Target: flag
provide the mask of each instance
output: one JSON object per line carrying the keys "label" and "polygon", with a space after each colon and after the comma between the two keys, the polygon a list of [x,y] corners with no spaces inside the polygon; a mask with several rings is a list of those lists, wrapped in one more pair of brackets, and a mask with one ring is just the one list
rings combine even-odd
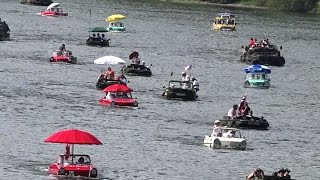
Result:
{"label": "flag", "polygon": [[190,65],[189,65],[185,67],[185,71],[190,70],[192,67],[191,63]]}

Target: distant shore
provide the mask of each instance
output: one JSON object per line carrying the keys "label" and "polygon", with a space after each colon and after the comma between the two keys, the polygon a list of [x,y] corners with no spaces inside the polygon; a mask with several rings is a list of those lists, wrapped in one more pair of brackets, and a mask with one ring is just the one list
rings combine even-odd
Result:
{"label": "distant shore", "polygon": [[234,3],[227,4],[217,3],[208,2],[199,0],[159,0],[162,2],[172,2],[177,3],[194,4],[203,4],[215,6],[228,7],[243,8],[260,9],[269,9],[268,7],[264,7],[253,5],[248,4]]}

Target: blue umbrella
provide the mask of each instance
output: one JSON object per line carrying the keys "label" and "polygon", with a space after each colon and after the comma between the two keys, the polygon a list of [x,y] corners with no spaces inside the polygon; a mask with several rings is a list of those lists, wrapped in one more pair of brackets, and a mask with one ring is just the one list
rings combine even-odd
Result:
{"label": "blue umbrella", "polygon": [[271,69],[268,67],[263,65],[257,64],[253,64],[255,65],[252,65],[244,69],[246,73],[264,73],[269,74],[271,73]]}

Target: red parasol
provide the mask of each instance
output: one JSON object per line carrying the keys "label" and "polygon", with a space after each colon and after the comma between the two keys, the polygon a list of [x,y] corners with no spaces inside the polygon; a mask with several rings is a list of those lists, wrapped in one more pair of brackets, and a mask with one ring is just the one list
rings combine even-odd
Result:
{"label": "red parasol", "polygon": [[73,144],[77,144],[96,145],[100,145],[102,144],[96,137],[89,133],[81,130],[73,129],[69,129],[65,130],[62,130],[55,133],[50,136],[44,140],[44,142],[55,143]]}
{"label": "red parasol", "polygon": [[104,89],[103,88],[103,92],[119,92],[128,93],[134,91],[125,85],[121,84],[113,84],[115,85],[111,85],[107,87]]}
{"label": "red parasol", "polygon": [[139,55],[139,53],[135,51],[133,52],[129,55],[129,59],[137,58]]}

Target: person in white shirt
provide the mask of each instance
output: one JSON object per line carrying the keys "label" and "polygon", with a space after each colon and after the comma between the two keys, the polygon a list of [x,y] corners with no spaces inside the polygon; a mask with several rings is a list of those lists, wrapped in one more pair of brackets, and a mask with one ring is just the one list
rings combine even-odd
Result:
{"label": "person in white shirt", "polygon": [[185,73],[187,72],[182,72],[182,76],[183,76],[181,81],[183,81],[182,88],[183,89],[189,89],[191,85],[190,82],[190,76]]}
{"label": "person in white shirt", "polygon": [[228,116],[233,119],[236,119],[238,116],[238,111],[237,113],[238,105],[234,104],[236,105],[232,105],[234,106],[228,111]]}
{"label": "person in white shirt", "polygon": [[113,94],[112,96],[110,92],[108,92],[106,96],[106,99],[111,100],[113,99]]}
{"label": "person in white shirt", "polygon": [[230,138],[235,137],[235,131],[234,130],[230,130],[227,132],[222,134],[223,137],[227,137]]}
{"label": "person in white shirt", "polygon": [[214,124],[213,129],[211,136],[221,136],[222,130],[221,132],[220,126],[221,128],[220,123],[220,121],[218,120],[216,120]]}
{"label": "person in white shirt", "polygon": [[199,91],[199,82],[193,77],[192,76],[191,80],[193,84],[193,88],[196,92]]}

